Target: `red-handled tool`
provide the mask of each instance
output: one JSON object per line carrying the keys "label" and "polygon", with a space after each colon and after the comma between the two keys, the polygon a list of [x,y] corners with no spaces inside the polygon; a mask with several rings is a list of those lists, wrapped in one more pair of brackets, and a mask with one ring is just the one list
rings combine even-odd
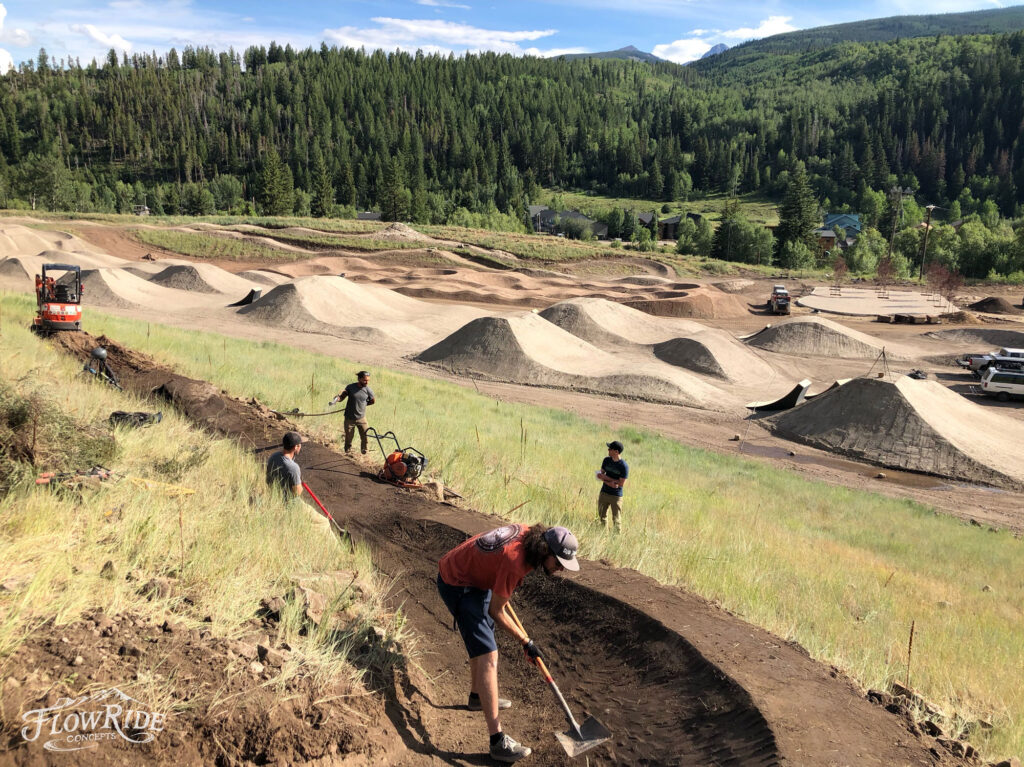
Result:
{"label": "red-handled tool", "polygon": [[323,513],[337,529],[339,533],[343,538],[347,538],[348,534],[336,521],[309,486],[303,481],[302,486]]}

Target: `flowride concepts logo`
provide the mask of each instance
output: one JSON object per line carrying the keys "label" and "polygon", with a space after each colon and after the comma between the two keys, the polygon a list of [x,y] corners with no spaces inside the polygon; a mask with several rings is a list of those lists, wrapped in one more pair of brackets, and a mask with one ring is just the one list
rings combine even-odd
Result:
{"label": "flowride concepts logo", "polygon": [[131,743],[139,744],[151,742],[164,727],[167,714],[146,711],[141,703],[114,687],[76,698],[61,698],[52,706],[26,712],[22,716],[25,725],[20,732],[24,740],[31,743],[44,738],[43,748],[51,751],[64,752],[97,747],[102,741],[114,741],[119,738]]}

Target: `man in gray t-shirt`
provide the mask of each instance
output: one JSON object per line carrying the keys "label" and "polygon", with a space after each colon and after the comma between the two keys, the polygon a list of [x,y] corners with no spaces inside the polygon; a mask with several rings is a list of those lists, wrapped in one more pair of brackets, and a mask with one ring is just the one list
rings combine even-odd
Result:
{"label": "man in gray t-shirt", "polygon": [[285,492],[298,497],[303,491],[300,468],[295,460],[302,447],[302,438],[297,432],[291,431],[285,434],[282,440],[282,450],[274,453],[269,457],[266,467],[266,481],[268,485],[276,484],[283,488]]}
{"label": "man in gray t-shirt", "polygon": [[373,391],[368,386],[370,374],[366,371],[360,371],[357,375],[357,382],[347,385],[345,389],[332,400],[330,404],[341,402],[347,399],[344,420],[344,448],[346,453],[350,453],[355,429],[359,430],[361,445],[361,452],[365,455],[368,451],[366,408],[375,403]]}

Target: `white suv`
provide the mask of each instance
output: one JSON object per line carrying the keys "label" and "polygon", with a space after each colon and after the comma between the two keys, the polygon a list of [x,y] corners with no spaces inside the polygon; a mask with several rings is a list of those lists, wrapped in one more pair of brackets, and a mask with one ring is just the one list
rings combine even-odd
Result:
{"label": "white suv", "polygon": [[981,382],[981,390],[983,394],[996,397],[1000,401],[1006,402],[1013,396],[1024,396],[1024,370],[1016,369],[1012,370],[989,367],[983,374]]}

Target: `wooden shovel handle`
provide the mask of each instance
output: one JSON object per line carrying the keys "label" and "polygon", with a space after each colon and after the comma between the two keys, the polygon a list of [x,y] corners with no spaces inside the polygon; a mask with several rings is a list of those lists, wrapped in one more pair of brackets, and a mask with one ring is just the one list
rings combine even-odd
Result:
{"label": "wooden shovel handle", "polygon": [[[529,642],[529,636],[510,603],[506,603],[505,608],[509,616],[513,622],[523,633],[527,635]],[[543,659],[538,657],[536,660],[536,664],[544,676],[546,681],[552,683],[553,679]]]}

